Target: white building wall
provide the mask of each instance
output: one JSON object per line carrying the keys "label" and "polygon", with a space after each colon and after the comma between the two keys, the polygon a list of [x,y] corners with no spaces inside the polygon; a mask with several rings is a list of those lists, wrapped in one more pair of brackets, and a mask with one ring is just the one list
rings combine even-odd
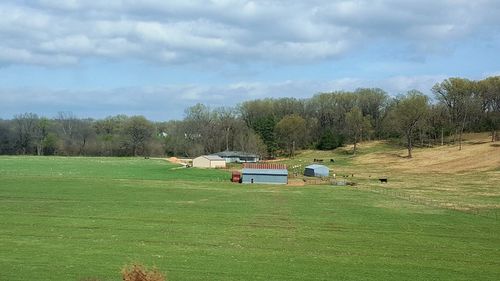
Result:
{"label": "white building wall", "polygon": [[202,156],[201,156],[194,159],[193,160],[193,167],[204,168],[210,168],[211,166],[211,161],[206,158]]}
{"label": "white building wall", "polygon": [[213,168],[224,168],[226,167],[226,163],[225,160],[220,160],[216,161],[212,160],[211,162],[210,160],[210,167]]}
{"label": "white building wall", "polygon": [[210,160],[203,156],[201,156],[194,159],[193,160],[193,167],[204,168],[224,168],[226,167],[226,163],[224,159],[218,160]]}

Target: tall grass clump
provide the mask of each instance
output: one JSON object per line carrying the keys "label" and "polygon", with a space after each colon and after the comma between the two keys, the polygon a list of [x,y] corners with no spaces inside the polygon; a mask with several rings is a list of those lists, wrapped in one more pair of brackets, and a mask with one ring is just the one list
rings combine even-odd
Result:
{"label": "tall grass clump", "polygon": [[149,270],[140,264],[134,264],[126,266],[122,269],[122,277],[123,281],[165,281],[167,280],[165,276],[155,268]]}

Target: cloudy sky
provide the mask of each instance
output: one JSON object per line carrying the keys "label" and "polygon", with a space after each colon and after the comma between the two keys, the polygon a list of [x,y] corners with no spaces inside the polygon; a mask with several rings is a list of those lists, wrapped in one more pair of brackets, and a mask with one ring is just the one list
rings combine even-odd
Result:
{"label": "cloudy sky", "polygon": [[199,102],[212,106],[234,105],[245,100],[268,97],[309,97],[319,92],[339,90],[352,90],[359,87],[381,87],[393,96],[411,89],[418,89],[428,94],[433,84],[453,75],[477,80],[500,72],[500,0],[348,0],[344,1],[326,0],[267,0],[263,1],[227,0],[188,0],[178,1],[156,0],[116,0],[98,1],[76,0],[1,0],[0,8],[0,118],[11,118],[16,113],[33,112],[52,118],[60,111],[72,111],[76,116],[100,118],[115,114],[142,115],[154,120],[181,119],[185,108]]}

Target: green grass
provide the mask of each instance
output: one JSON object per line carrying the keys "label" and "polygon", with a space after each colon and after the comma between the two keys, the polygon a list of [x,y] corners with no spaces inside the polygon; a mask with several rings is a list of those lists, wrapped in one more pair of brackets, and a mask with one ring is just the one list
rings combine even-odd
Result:
{"label": "green grass", "polygon": [[0,158],[0,174],[8,176],[21,177],[29,176],[59,178],[91,178],[114,179],[158,180],[178,180],[201,181],[222,181],[228,178],[231,174],[226,171],[213,169],[185,169],[161,159],[123,158],[96,157],[92,158],[76,157],[14,157],[4,156]]}
{"label": "green grass", "polygon": [[156,266],[172,280],[498,280],[500,275],[500,221],[453,210],[425,206],[365,190],[346,187],[316,186],[293,187],[232,184],[228,182],[230,172],[221,170],[177,169],[166,161],[126,158],[0,157],[0,280],[81,280],[90,276],[106,280],[120,280],[119,272],[123,265],[136,261]]}

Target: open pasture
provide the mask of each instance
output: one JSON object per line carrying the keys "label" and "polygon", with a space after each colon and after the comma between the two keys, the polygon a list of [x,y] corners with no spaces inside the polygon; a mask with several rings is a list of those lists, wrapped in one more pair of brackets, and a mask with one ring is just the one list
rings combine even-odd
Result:
{"label": "open pasture", "polygon": [[[103,280],[120,280],[119,272],[123,265],[136,261],[159,268],[171,280],[498,280],[500,273],[500,221],[450,209],[427,206],[373,192],[366,188],[319,186],[294,187],[232,184],[228,181],[230,172],[222,170],[181,169],[163,160],[127,158],[0,157],[0,280],[84,280],[88,278]],[[498,197],[479,197],[474,199],[489,206],[498,204]],[[357,164],[346,156],[344,169],[357,169]],[[363,178],[358,185],[369,187],[370,178]],[[448,176],[449,185],[459,185],[460,181]],[[397,184],[390,182],[390,188],[397,188]]]}
{"label": "open pasture", "polygon": [[[453,209],[477,213],[500,219],[500,145],[490,142],[488,134],[466,134],[463,148],[460,152],[457,146],[450,145],[438,146],[431,148],[415,148],[412,159],[405,158],[407,151],[393,146],[385,142],[375,141],[358,144],[358,155],[352,155],[349,147],[340,148],[334,151],[303,151],[293,158],[282,161],[292,167],[297,165],[299,172],[306,165],[311,163],[315,159],[323,159],[323,164],[331,168],[331,174],[336,174],[337,178],[345,179],[356,183],[358,188],[374,191],[409,199],[413,201]],[[388,178],[388,184],[381,184],[378,178]],[[334,162],[329,161],[334,158]]]}

